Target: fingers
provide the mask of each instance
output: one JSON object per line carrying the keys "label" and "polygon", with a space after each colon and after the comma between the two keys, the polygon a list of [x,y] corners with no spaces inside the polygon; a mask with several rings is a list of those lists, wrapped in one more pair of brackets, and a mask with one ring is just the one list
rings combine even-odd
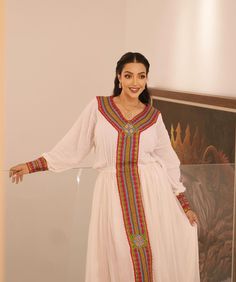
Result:
{"label": "fingers", "polygon": [[193,219],[192,218],[190,222],[192,226],[196,223],[198,223]]}
{"label": "fingers", "polygon": [[20,177],[20,175],[18,174],[16,174],[15,179],[16,180],[15,183],[18,184]]}
{"label": "fingers", "polygon": [[22,175],[17,175],[16,181],[16,185],[17,184],[22,181],[22,179],[21,181]]}
{"label": "fingers", "polygon": [[193,219],[189,219],[191,225],[194,226],[195,222],[195,220]]}
{"label": "fingers", "polygon": [[196,215],[194,215],[194,221],[198,224],[199,223],[198,219]]}
{"label": "fingers", "polygon": [[193,226],[195,223],[198,224],[198,219],[195,213],[192,211],[191,212],[189,211],[187,215],[187,216],[189,220],[191,225]]}
{"label": "fingers", "polygon": [[18,181],[19,176],[15,173],[13,173],[12,178],[12,183],[16,183],[17,185]]}
{"label": "fingers", "polygon": [[9,177],[11,177],[15,174],[13,173],[16,172],[14,168],[11,168],[9,173]]}
{"label": "fingers", "polygon": [[9,173],[9,177],[12,178],[12,183],[18,184],[20,180],[22,183],[23,178],[23,174],[21,170],[13,168],[11,168]]}
{"label": "fingers", "polygon": [[11,177],[16,174],[16,173],[20,171],[19,167],[12,167],[11,169],[10,167],[9,176],[10,177]]}

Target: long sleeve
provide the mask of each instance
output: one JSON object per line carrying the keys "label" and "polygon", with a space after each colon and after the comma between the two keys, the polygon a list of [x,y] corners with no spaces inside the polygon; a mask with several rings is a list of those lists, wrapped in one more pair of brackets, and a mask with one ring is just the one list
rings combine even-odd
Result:
{"label": "long sleeve", "polygon": [[94,130],[96,122],[97,106],[97,102],[95,97],[91,102],[87,105],[71,128],[61,140],[53,147],[51,151],[42,153],[42,157],[46,159],[48,168],[48,170],[55,172],[59,172],[67,170],[73,168],[78,167],[83,160],[88,154],[94,145]]}
{"label": "long sleeve", "polygon": [[157,145],[153,153],[154,158],[156,159],[162,164],[166,171],[170,182],[174,193],[177,195],[180,193],[184,192],[186,189],[180,180],[180,162],[177,155],[172,147],[168,133],[163,121],[161,113],[158,118],[157,125]]}

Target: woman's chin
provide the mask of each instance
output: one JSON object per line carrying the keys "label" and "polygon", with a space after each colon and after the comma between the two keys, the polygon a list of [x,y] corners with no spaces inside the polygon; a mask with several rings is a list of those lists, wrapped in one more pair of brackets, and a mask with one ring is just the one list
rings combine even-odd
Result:
{"label": "woman's chin", "polygon": [[132,98],[138,98],[141,93],[139,90],[139,92],[135,92],[129,91],[128,96]]}

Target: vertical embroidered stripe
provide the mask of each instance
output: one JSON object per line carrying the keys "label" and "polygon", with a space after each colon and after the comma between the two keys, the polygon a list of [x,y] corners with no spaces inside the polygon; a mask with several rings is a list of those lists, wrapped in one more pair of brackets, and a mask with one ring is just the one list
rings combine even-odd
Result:
{"label": "vertical embroidered stripe", "polygon": [[152,265],[152,256],[144,210],[142,200],[140,178],[139,180],[138,165],[139,141],[141,132],[148,128],[156,122],[159,114],[157,110],[149,105],[143,111],[130,121],[126,120],[114,103],[111,96],[107,97],[97,97],[99,110],[108,121],[115,127],[118,132],[116,164],[116,169],[117,183],[122,211],[124,224],[130,248],[131,257],[133,262],[135,281],[138,282],[153,282]]}

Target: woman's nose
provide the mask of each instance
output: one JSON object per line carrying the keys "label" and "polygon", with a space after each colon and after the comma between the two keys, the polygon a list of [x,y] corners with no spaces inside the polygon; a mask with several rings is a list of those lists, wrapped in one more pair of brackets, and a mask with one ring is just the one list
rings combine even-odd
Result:
{"label": "woman's nose", "polygon": [[133,82],[132,80],[134,87],[137,83],[137,79],[134,75],[133,80]]}

